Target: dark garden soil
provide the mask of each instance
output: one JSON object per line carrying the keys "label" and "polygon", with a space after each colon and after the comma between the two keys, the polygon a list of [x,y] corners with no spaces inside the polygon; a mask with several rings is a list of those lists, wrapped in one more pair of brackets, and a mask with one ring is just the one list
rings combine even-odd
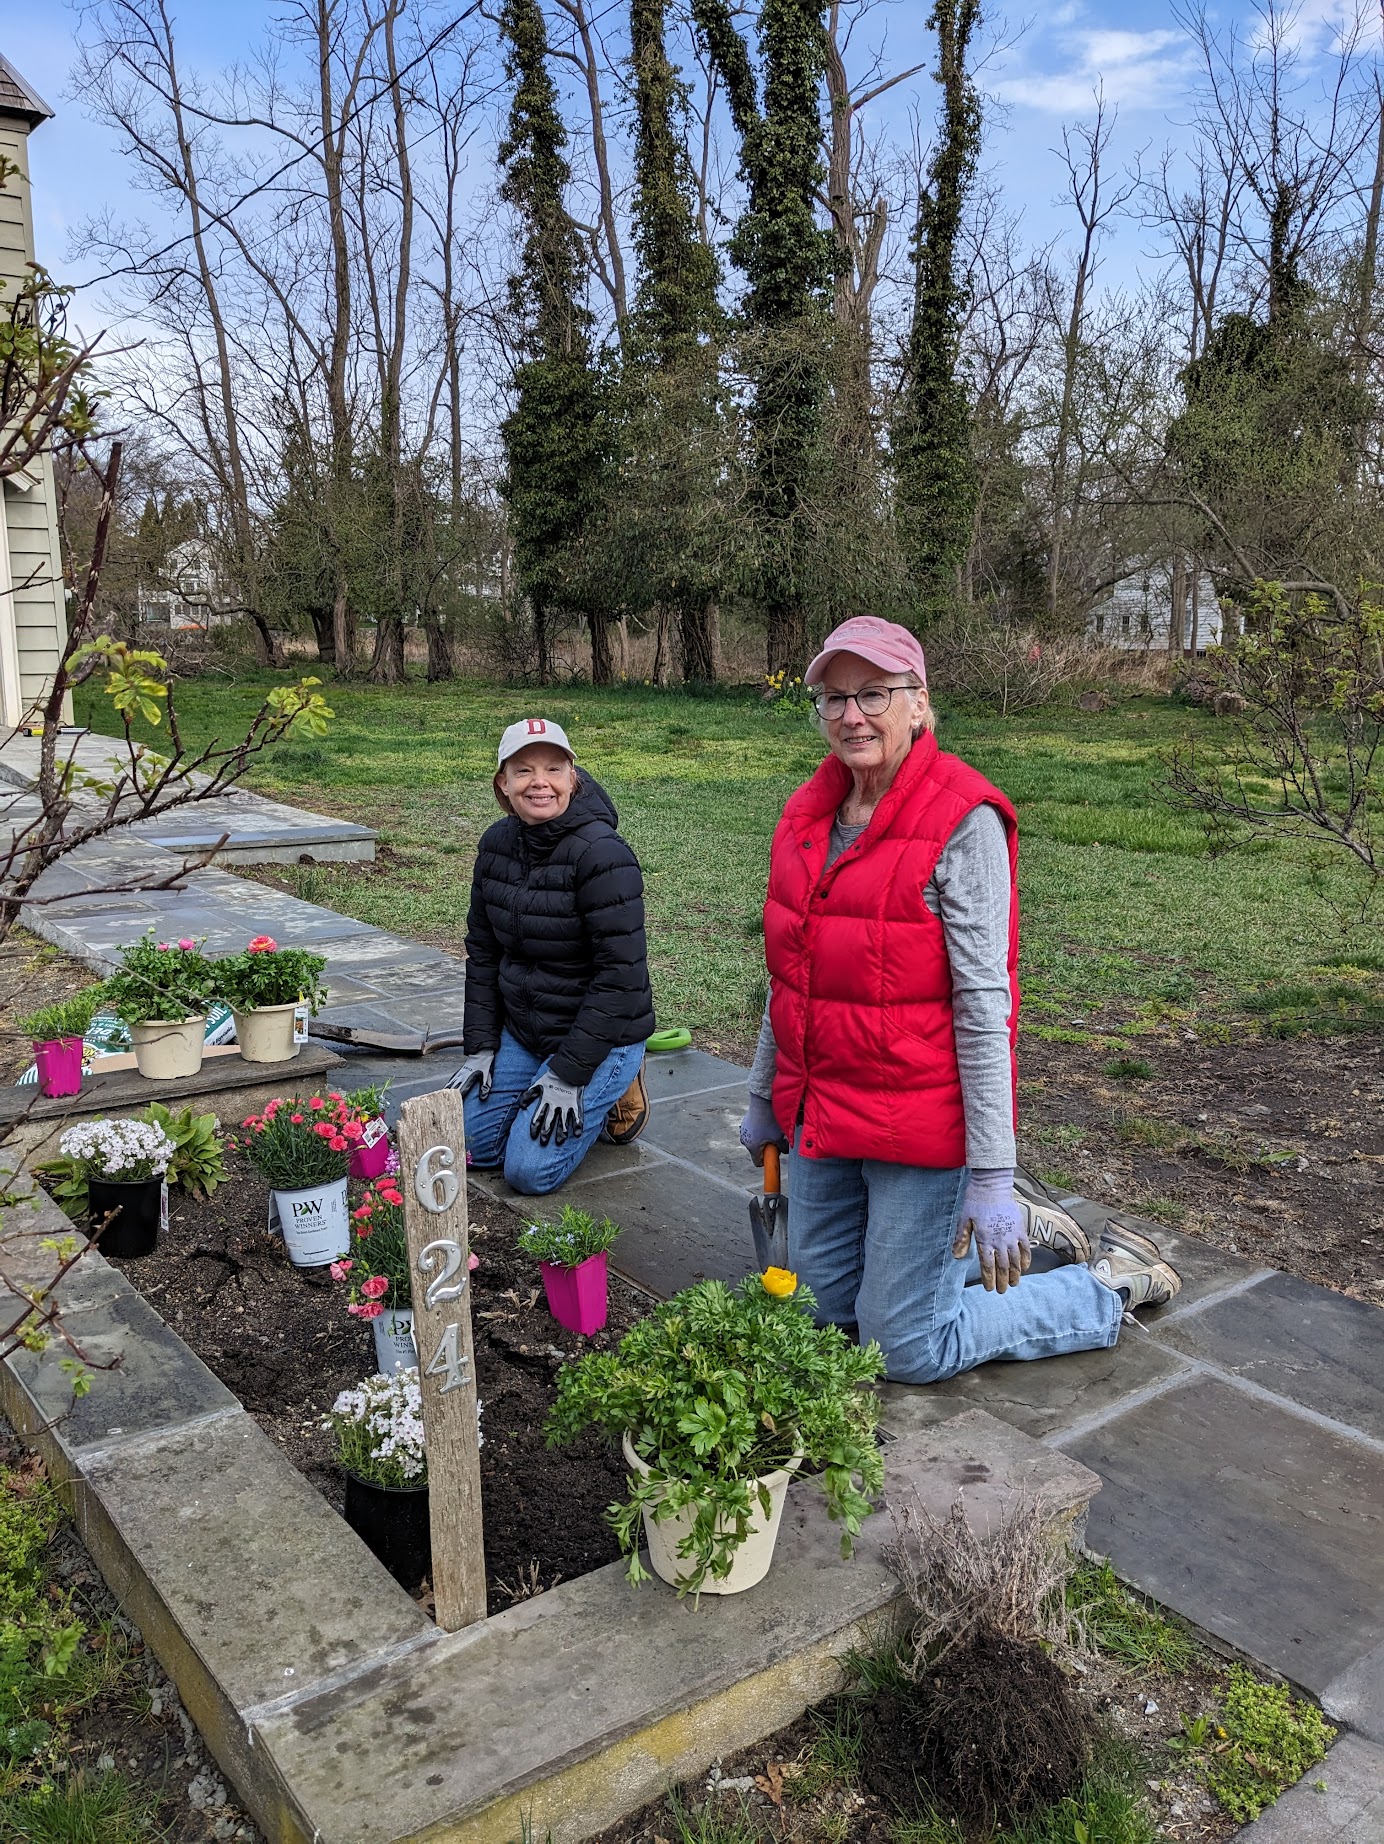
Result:
{"label": "dark garden soil", "polygon": [[[324,1269],[294,1269],[279,1235],[266,1233],[267,1187],[235,1152],[227,1152],[228,1180],[204,1203],[173,1192],[168,1233],[154,1256],[116,1264],[259,1422],[297,1467],[338,1511],[344,1503],[344,1483],[319,1422],[338,1394],[376,1369],[370,1328],[346,1315],[347,1290]],[[608,1326],[589,1339],[565,1333],[547,1311],[537,1266],[514,1251],[518,1218],[472,1192],[470,1238],[479,1259],[471,1294],[478,1394],[483,1403],[481,1467],[485,1543],[490,1612],[616,1559],[620,1552],[602,1514],[625,1490],[624,1462],[594,1434],[556,1451],[546,1448],[543,1431],[560,1363],[584,1350],[607,1349],[650,1307],[647,1297],[612,1275]]]}
{"label": "dark garden soil", "polygon": [[1384,1055],[1374,1034],[1282,1040],[1245,1036],[1227,1043],[1205,1043],[1189,1030],[1157,1039],[1133,1038],[1130,1061],[1147,1064],[1150,1075],[1120,1078],[1107,1072],[1116,1059],[1109,1048],[1022,1037],[1020,1056],[1020,1158],[1049,1183],[1150,1216],[1220,1248],[1384,1306]]}

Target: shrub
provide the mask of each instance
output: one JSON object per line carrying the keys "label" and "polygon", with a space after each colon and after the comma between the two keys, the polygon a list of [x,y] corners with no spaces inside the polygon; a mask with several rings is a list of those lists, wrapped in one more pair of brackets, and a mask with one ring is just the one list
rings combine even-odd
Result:
{"label": "shrub", "polygon": [[790,1275],[772,1270],[746,1278],[734,1292],[720,1281],[703,1281],[662,1303],[623,1337],[616,1351],[588,1354],[559,1372],[557,1400],[548,1422],[549,1445],[566,1442],[593,1425],[617,1440],[626,1434],[650,1472],[629,1482],[629,1496],[608,1513],[635,1582],[647,1578],[638,1554],[641,1519],[646,1508],[656,1522],[691,1510],[695,1522],[679,1553],[693,1563],[679,1593],[727,1576],[757,1503],[767,1515],[769,1494],[755,1482],[801,1457],[825,1492],[829,1517],[844,1525],[841,1548],[846,1556],[884,1476],[875,1434],[879,1402],[866,1387],[884,1372],[879,1346],[857,1347],[836,1327],[813,1324],[814,1297]]}
{"label": "shrub", "polygon": [[186,937],[174,943],[156,942],[152,930],[139,941],[121,949],[121,966],[105,984],[104,1002],[127,1025],[151,1022],[176,1022],[205,1013],[218,988],[213,965],[201,952],[199,941]]}
{"label": "shrub", "polygon": [[106,1001],[106,990],[103,984],[97,984],[67,998],[43,1007],[19,1021],[18,1029],[37,1044],[62,1039],[84,1037],[96,1013]]}
{"label": "shrub", "polygon": [[591,1258],[610,1249],[620,1233],[619,1227],[608,1218],[598,1221],[589,1213],[564,1204],[557,1224],[547,1222],[530,1224],[520,1234],[516,1244],[521,1253],[541,1263],[571,1269]]}

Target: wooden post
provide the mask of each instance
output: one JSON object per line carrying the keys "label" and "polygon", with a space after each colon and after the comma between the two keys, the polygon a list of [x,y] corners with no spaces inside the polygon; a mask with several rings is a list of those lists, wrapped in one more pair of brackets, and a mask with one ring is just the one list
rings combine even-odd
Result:
{"label": "wooden post", "polygon": [[400,1188],[403,1194],[427,1456],[435,1613],[439,1626],[450,1632],[486,1617],[486,1603],[476,1390],[469,1292],[469,1244],[462,1100],[456,1090],[443,1089],[404,1102],[399,1121]]}

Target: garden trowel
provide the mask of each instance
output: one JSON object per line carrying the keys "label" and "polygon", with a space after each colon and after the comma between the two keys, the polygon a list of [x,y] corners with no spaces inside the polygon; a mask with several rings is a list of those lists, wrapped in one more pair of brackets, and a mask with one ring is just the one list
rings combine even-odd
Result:
{"label": "garden trowel", "polygon": [[789,1262],[787,1220],[788,1199],[780,1189],[780,1153],[778,1147],[770,1143],[765,1145],[763,1157],[764,1193],[750,1200],[750,1217],[757,1262],[761,1271],[770,1267],[788,1268]]}

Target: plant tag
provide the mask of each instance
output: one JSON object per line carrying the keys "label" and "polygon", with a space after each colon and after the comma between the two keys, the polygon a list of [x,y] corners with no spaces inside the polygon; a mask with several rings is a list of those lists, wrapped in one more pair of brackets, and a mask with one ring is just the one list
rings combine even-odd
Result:
{"label": "plant tag", "polygon": [[268,1234],[282,1234],[276,1194],[271,1190],[269,1198],[266,1229]]}
{"label": "plant tag", "polygon": [[161,1184],[160,1213],[160,1233],[166,1237],[169,1225],[169,1189],[166,1181]]}
{"label": "plant tag", "polygon": [[365,1124],[361,1143],[364,1148],[372,1148],[387,1134],[387,1126],[383,1117],[376,1116]]}
{"label": "plant tag", "polygon": [[302,1001],[295,1007],[294,1016],[293,1041],[297,1046],[308,1042],[309,1032],[310,1010],[307,1001]]}

